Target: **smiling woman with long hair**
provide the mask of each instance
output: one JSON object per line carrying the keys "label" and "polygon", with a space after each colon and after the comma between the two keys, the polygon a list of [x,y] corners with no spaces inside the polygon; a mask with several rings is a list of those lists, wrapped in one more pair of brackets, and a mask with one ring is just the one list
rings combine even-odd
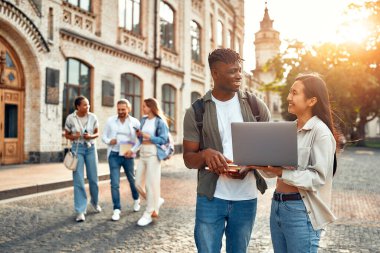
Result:
{"label": "smiling woman with long hair", "polygon": [[151,223],[154,218],[158,216],[160,207],[164,202],[164,200],[160,195],[161,166],[161,162],[165,157],[165,152],[160,146],[168,142],[169,135],[168,137],[169,130],[166,122],[166,118],[162,112],[156,99],[152,98],[144,99],[143,108],[144,116],[141,120],[141,128],[137,133],[142,144],[140,151],[140,159],[136,173],[136,187],[142,197],[146,199],[147,203],[146,209],[142,217],[138,221],[138,226],[145,226]]}
{"label": "smiling woman with long hair", "polygon": [[300,74],[290,89],[287,99],[288,103],[288,112],[297,116],[298,168],[270,167],[252,167],[261,170],[266,177],[277,177],[277,183],[272,202],[270,220],[270,227],[274,252],[318,252],[321,230],[336,219],[330,208],[331,202],[332,181],[334,169],[336,146],[339,137],[334,126],[326,84],[318,74]]}

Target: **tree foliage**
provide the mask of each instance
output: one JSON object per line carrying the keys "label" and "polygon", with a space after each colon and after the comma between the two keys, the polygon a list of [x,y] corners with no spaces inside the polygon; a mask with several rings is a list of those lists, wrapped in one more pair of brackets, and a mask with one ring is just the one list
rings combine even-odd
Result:
{"label": "tree foliage", "polygon": [[367,123],[380,115],[380,0],[366,2],[362,5],[350,4],[349,8],[368,12],[368,20],[370,23],[371,34],[366,41],[360,44],[349,43],[341,44],[328,43],[312,46],[307,46],[299,41],[293,41],[288,43],[289,45],[285,52],[275,58],[268,63],[271,69],[274,69],[277,76],[276,82],[281,82],[285,83],[281,90],[282,104],[282,114],[285,119],[290,120],[295,118],[287,112],[287,102],[286,100],[290,87],[299,73],[317,72],[323,76],[327,84],[333,109],[335,113],[335,122],[339,124],[340,128],[344,135],[349,136],[353,139],[363,140],[362,144],[364,143],[365,135],[365,126]]}

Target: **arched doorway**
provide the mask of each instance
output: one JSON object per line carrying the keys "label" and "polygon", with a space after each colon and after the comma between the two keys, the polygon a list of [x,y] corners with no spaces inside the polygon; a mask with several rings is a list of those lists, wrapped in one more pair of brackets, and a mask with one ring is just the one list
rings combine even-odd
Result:
{"label": "arched doorway", "polygon": [[9,44],[0,36],[0,164],[10,164],[21,163],[23,162],[24,136],[24,114],[24,82],[23,71],[18,56]]}

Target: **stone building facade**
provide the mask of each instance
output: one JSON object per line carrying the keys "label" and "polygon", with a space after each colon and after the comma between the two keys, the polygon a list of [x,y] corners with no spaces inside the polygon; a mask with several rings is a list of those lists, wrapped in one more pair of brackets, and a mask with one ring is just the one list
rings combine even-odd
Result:
{"label": "stone building facade", "polygon": [[[101,133],[108,117],[116,113],[116,100],[126,97],[132,102],[133,110],[132,115],[140,118],[143,98],[156,97],[170,120],[170,129],[177,145],[182,142],[183,130],[182,121],[184,113],[194,99],[200,96],[212,86],[207,60],[208,53],[218,47],[231,47],[242,54],[244,38],[244,0],[46,0],[0,0],[0,164],[34,163],[58,161],[62,160],[64,148],[69,144],[63,136],[63,123],[66,117],[73,109],[73,98],[81,93],[89,98],[91,109],[98,117]],[[245,89],[254,89],[254,82],[247,73],[244,82]],[[97,144],[100,156],[104,155],[105,146],[98,137]]]}

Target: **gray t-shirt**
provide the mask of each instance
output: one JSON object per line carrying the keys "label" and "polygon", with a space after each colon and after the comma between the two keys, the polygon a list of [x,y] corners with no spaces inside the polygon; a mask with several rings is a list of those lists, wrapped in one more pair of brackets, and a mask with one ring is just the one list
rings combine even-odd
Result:
{"label": "gray t-shirt", "polygon": [[[88,112],[87,116],[80,118],[82,117],[77,116],[76,111],[73,112],[73,113],[69,115],[66,119],[65,126],[65,130],[66,130],[71,133],[77,133],[77,132],[81,133],[81,136],[79,140],[73,141],[71,141],[77,143],[75,142],[84,143],[85,139],[82,137],[85,131],[85,130],[90,134],[94,134],[95,130],[99,128],[99,124],[96,115],[90,112]],[[87,140],[88,143],[94,144],[94,140],[92,138],[91,140]]]}

